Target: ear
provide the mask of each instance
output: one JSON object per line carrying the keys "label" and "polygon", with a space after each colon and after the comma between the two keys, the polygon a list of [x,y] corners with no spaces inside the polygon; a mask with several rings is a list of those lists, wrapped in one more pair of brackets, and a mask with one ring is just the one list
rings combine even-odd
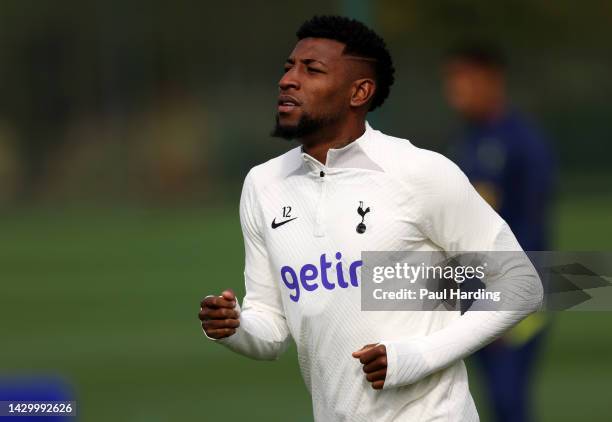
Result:
{"label": "ear", "polygon": [[374,94],[375,90],[375,83],[373,79],[369,78],[363,78],[357,80],[353,82],[351,93],[350,106],[353,107],[360,107],[366,104],[370,101]]}

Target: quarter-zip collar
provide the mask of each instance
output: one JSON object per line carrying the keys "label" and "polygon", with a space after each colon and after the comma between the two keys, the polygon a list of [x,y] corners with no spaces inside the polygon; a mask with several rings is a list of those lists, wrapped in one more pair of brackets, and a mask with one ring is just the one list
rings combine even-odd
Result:
{"label": "quarter-zip collar", "polygon": [[326,164],[321,163],[315,158],[304,152],[303,147],[299,147],[303,161],[310,170],[319,172],[323,171],[327,173],[337,168],[357,168],[383,171],[368,155],[366,151],[366,145],[373,140],[376,132],[366,120],[364,133],[358,138],[346,145],[340,148],[330,148],[327,153]]}

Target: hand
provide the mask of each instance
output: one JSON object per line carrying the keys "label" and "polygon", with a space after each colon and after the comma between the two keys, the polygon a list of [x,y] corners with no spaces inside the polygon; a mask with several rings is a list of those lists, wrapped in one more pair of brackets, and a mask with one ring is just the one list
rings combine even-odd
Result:
{"label": "hand", "polygon": [[382,389],[385,381],[387,369],[387,357],[385,345],[377,344],[367,344],[361,349],[352,353],[352,357],[359,359],[363,367],[363,371],[365,372],[367,381],[372,383],[371,385],[373,389]]}
{"label": "hand", "polygon": [[219,296],[210,295],[204,298],[201,302],[201,308],[199,314],[199,318],[202,322],[202,326],[208,336],[215,339],[221,339],[233,335],[240,324],[238,311],[234,309],[236,305],[236,296],[232,290],[227,289]]}

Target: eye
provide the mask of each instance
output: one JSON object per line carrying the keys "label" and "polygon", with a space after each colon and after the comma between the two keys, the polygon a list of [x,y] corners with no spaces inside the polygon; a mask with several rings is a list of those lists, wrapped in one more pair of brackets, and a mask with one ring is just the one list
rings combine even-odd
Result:
{"label": "eye", "polygon": [[322,70],[310,67],[307,68],[308,72],[313,73],[323,73],[323,71]]}
{"label": "eye", "polygon": [[291,66],[285,66],[283,69],[283,73],[287,73],[291,68]]}

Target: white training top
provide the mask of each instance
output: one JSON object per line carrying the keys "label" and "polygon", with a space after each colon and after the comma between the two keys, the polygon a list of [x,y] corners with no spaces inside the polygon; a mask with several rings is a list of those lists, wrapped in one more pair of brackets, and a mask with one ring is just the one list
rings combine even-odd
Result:
{"label": "white training top", "polygon": [[[297,346],[301,373],[312,398],[314,419],[319,422],[426,421],[478,421],[478,415],[469,391],[466,370],[462,359],[491,341],[539,307],[543,293],[531,266],[512,265],[512,281],[516,284],[522,303],[516,311],[482,311],[465,313],[432,311],[361,311],[359,273],[352,264],[360,260],[362,251],[521,251],[520,247],[507,225],[477,193],[457,166],[440,154],[415,147],[408,140],[387,136],[366,124],[366,131],[360,138],[342,148],[329,150],[325,165],[306,154],[298,147],[251,170],[245,179],[240,206],[240,214],[245,246],[245,292],[240,315],[240,326],[235,334],[217,342],[237,352],[256,359],[277,359],[292,336]],[[383,390],[374,390],[366,379],[360,363],[350,354],[369,343],[384,343],[387,349],[388,369]],[[359,233],[356,228],[363,218],[356,209],[371,208],[364,218],[365,232]]]}

